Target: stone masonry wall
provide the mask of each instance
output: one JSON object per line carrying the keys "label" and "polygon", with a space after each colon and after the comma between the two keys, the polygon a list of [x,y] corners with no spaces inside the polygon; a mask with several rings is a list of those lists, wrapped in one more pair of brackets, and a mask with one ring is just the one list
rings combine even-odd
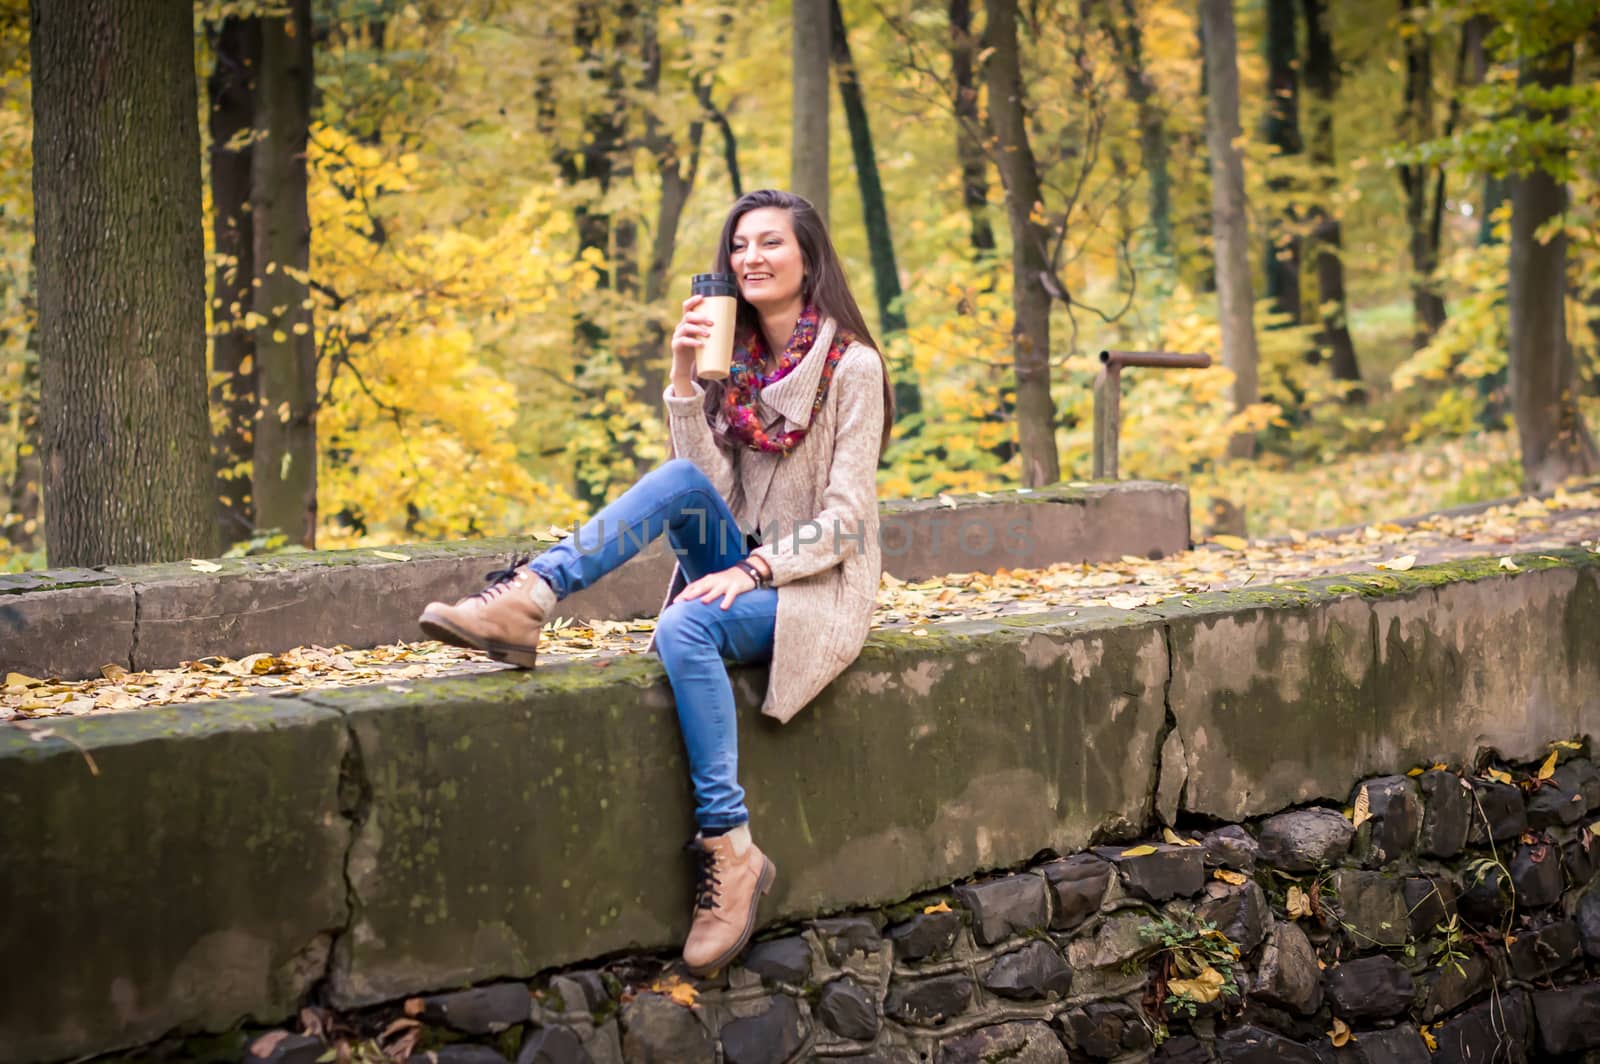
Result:
{"label": "stone masonry wall", "polygon": [[344,1016],[312,1011],[294,1031],[238,1032],[232,1044],[212,1043],[212,1060],[240,1059],[247,1041],[258,1049],[247,1060],[314,1062],[340,1038],[419,1064],[615,1064],[658,1061],[769,1064],[818,1059],[949,1064],[1119,1061],[1401,1064],[1594,1060],[1600,1051],[1600,772],[1576,742],[1557,742],[1547,762],[1510,766],[1489,759],[1469,772],[1438,765],[1361,781],[1346,807],[1306,805],[1247,822],[1164,833],[1164,840],[1100,847],[1035,862],[1019,872],[953,886],[909,901],[776,929],[724,973],[686,983],[667,957],[625,957],[541,977],[408,1000]]}

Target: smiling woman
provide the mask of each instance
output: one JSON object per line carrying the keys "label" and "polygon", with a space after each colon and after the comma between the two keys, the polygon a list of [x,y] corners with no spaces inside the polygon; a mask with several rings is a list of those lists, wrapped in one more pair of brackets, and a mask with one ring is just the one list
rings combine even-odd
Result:
{"label": "smiling woman", "polygon": [[705,975],[737,957],[756,926],[759,900],[775,880],[776,868],[752,841],[744,791],[738,781],[737,707],[724,660],[772,663],[761,712],[783,722],[791,718],[858,656],[869,629],[880,577],[876,470],[895,412],[888,373],[843,274],[826,229],[809,201],[785,192],[764,190],[741,197],[725,221],[714,271],[735,275],[738,292],[733,355],[725,380],[696,380],[694,361],[716,327],[699,294],[688,298],[672,338],[671,382],[664,394],[673,459],[646,475],[572,535],[531,562],[494,575],[488,588],[455,604],[431,603],[419,621],[427,634],[524,667],[534,666],[541,630],[560,599],[597,581],[664,533],[679,559],[650,646],[663,660],[673,692],[696,798],[697,833],[687,846],[698,862],[697,900],[683,958],[692,972]]}

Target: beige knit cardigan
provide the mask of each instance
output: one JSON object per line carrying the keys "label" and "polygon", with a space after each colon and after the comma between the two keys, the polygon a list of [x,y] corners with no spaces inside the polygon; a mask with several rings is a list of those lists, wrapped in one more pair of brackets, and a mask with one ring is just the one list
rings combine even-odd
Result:
{"label": "beige knit cardigan", "polygon": [[[759,390],[756,414],[768,432],[808,428],[806,436],[788,455],[718,447],[704,409],[704,388],[692,381],[693,396],[674,396],[670,383],[664,394],[672,455],[689,460],[705,473],[728,504],[744,533],[760,528],[762,544],[753,551],[769,565],[778,597],[773,660],[761,713],[786,723],[858,656],[869,631],[881,574],[876,477],[884,418],[882,358],[865,344],[852,343],[837,365],[822,407],[812,416],[817,387],[836,326],[831,319],[824,322],[812,347],[792,372]],[[678,564],[661,608],[663,612],[688,582]],[[717,427],[726,428],[719,410]]]}

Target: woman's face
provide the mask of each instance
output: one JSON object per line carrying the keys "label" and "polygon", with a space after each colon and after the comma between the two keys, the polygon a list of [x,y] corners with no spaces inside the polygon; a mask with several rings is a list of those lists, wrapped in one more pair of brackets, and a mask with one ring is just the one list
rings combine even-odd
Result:
{"label": "woman's face", "polygon": [[803,256],[794,233],[789,211],[781,208],[766,207],[749,211],[739,219],[731,242],[730,263],[743,298],[759,310],[777,310],[801,299],[805,269]]}

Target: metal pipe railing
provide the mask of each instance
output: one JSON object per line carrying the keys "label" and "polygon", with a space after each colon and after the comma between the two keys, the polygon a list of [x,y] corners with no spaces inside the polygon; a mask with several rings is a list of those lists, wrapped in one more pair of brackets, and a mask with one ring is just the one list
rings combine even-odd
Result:
{"label": "metal pipe railing", "polygon": [[1177,368],[1207,368],[1213,363],[1209,355],[1168,352],[1143,352],[1103,350],[1100,354],[1101,368],[1094,383],[1093,475],[1095,479],[1116,479],[1118,475],[1118,450],[1120,430],[1120,375],[1123,367]]}

